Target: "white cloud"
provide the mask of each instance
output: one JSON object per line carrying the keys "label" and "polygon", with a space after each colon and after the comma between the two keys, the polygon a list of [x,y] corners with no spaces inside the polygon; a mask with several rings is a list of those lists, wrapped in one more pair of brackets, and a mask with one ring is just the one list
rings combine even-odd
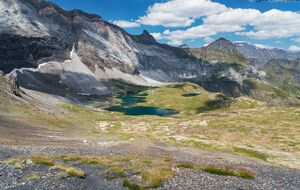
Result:
{"label": "white cloud", "polygon": [[220,13],[228,9],[226,6],[219,3],[213,2],[209,0],[173,0],[163,3],[156,3],[152,6],[149,7],[147,11],[147,15],[141,17],[136,21],[142,24],[149,25],[161,25],[167,27],[186,27],[191,25],[197,19],[203,16],[205,16]]}
{"label": "white cloud", "polygon": [[121,20],[116,20],[118,21],[113,21],[113,24],[120,26],[118,27],[126,28],[139,27],[140,25],[139,23],[127,21]]}
{"label": "white cloud", "polygon": [[203,19],[204,24],[219,24],[236,25],[245,26],[249,25],[253,27],[253,30],[249,31],[241,32],[237,32],[236,35],[242,35],[250,37],[248,38],[261,39],[281,38],[295,36],[300,36],[300,14],[296,12],[288,11],[283,11],[275,9],[262,13],[258,10],[252,9],[240,9],[242,8],[234,9],[231,8],[226,11],[218,14],[209,15]]}
{"label": "white cloud", "polygon": [[206,43],[210,43],[214,41],[214,39],[210,37],[205,37],[204,40]]}
{"label": "white cloud", "polygon": [[163,39],[162,35],[160,34],[162,33],[149,33],[157,40]]}
{"label": "white cloud", "polygon": [[237,25],[246,25],[254,21],[255,20],[260,19],[261,12],[257,10],[253,9],[240,9],[242,8],[234,9],[231,8],[226,11],[219,14],[208,15],[207,17],[203,19],[204,23],[207,24],[218,24]]}
{"label": "white cloud", "polygon": [[295,12],[287,11],[283,11],[275,9],[272,9],[272,10],[262,13],[259,17],[259,19],[254,19],[250,24],[254,26],[256,30],[276,30],[281,29],[285,26],[286,26],[290,28],[295,28],[292,26],[299,26],[296,28],[299,28],[300,24],[300,14]]}
{"label": "white cloud", "polygon": [[298,30],[294,30],[290,28],[284,28],[276,30],[269,29],[271,30],[262,30],[256,31],[242,32],[238,32],[234,33],[237,35],[241,35],[246,36],[253,39],[267,39],[278,38],[282,38],[291,37],[297,35],[295,36],[300,36],[300,27]]}
{"label": "white cloud", "polygon": [[[230,8],[220,3],[214,2],[210,0],[170,0],[163,3],[156,3],[148,8],[146,15],[140,17],[135,22],[121,21],[115,21],[114,23],[119,22],[118,26],[125,27],[135,27],[140,25],[138,24],[151,25],[158,25],[168,27],[187,27],[192,25],[198,19],[203,21],[201,25],[195,26],[185,29],[171,31],[168,28],[163,34],[157,33],[152,35],[157,39],[166,39],[171,40],[170,45],[186,39],[194,39],[213,36],[219,33],[229,33],[233,32],[236,35],[246,36],[253,39],[274,39],[289,38],[294,37],[290,39],[296,42],[300,42],[300,12],[284,11],[274,9],[264,12],[254,9]],[[208,37],[205,41],[210,41]]]}
{"label": "white cloud", "polygon": [[186,30],[181,30],[171,31],[167,30],[163,33],[165,39],[173,40],[196,39],[198,38],[211,36],[216,34],[220,32],[232,32],[245,30],[245,28],[237,25],[202,25],[194,27],[193,27]]}
{"label": "white cloud", "polygon": [[178,46],[183,44],[183,41],[182,40],[178,40],[174,39],[169,42],[167,43],[170,45]]}
{"label": "white cloud", "polygon": [[235,34],[239,35],[243,35],[254,39],[264,39],[281,38],[285,38],[295,36],[300,36],[300,14],[295,12],[287,11],[283,11],[274,9],[269,11],[268,11],[259,15],[258,19],[254,19],[251,21],[246,24],[248,24],[254,27],[254,30],[246,32],[238,32]]}
{"label": "white cloud", "polygon": [[300,47],[298,46],[293,46],[295,45],[291,46],[287,49],[290,51],[300,51]]}

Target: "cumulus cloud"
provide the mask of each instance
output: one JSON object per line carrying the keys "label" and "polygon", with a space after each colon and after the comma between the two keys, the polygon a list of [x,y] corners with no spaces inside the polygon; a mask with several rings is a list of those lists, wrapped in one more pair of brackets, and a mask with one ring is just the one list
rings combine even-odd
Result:
{"label": "cumulus cloud", "polygon": [[206,43],[210,43],[214,41],[214,39],[210,37],[205,37],[204,40]]}
{"label": "cumulus cloud", "polygon": [[203,16],[205,16],[220,13],[225,11],[228,9],[226,6],[219,3],[213,2],[209,0],[173,0],[163,3],[156,3],[152,6],[147,9],[147,15],[141,17],[136,21],[142,24],[149,25],[161,25],[167,27],[186,27],[191,25],[197,19]]}
{"label": "cumulus cloud", "polygon": [[267,39],[278,38],[282,38],[291,37],[295,35],[300,35],[300,31],[296,31],[292,32],[292,30],[287,28],[287,29],[282,28],[284,29],[272,30],[261,30],[257,31],[241,32],[237,32],[234,34],[239,35],[246,36],[253,39]]}
{"label": "cumulus cloud", "polygon": [[300,51],[300,47],[298,46],[293,46],[295,45],[291,46],[287,49],[290,51],[295,51],[293,52],[297,51]]}
{"label": "cumulus cloud", "polygon": [[162,33],[149,33],[157,40],[163,39],[162,35],[160,34]]}
{"label": "cumulus cloud", "polygon": [[133,22],[123,21],[115,21],[114,23],[122,27],[136,27],[141,24],[148,25],[170,27],[189,27],[199,18],[201,25],[195,26],[185,29],[170,31],[170,29],[165,30],[163,33],[154,33],[153,35],[157,40],[162,39],[166,39],[170,40],[170,44],[178,44],[181,40],[203,38],[205,42],[212,41],[208,38],[219,33],[225,33],[232,32],[236,35],[246,36],[252,39],[269,39],[292,38],[291,40],[300,43],[300,12],[284,11],[274,9],[264,12],[254,9],[233,8],[227,7],[221,3],[213,2],[210,0],[169,0],[168,2],[156,3],[148,8],[146,15],[140,17]]}
{"label": "cumulus cloud", "polygon": [[254,19],[254,20],[247,23],[248,24],[254,27],[254,30],[249,31],[245,32],[238,32],[235,34],[246,36],[250,38],[257,39],[264,39],[281,38],[285,38],[295,36],[300,36],[300,14],[295,12],[287,11],[282,11],[274,9],[263,13],[261,13],[258,19]]}
{"label": "cumulus cloud", "polygon": [[125,28],[139,27],[140,25],[140,24],[136,22],[132,22],[123,20],[115,20],[117,21],[113,21],[113,25],[114,24],[120,27]]}
{"label": "cumulus cloud", "polygon": [[261,12],[257,10],[253,9],[240,9],[242,8],[234,9],[231,8],[226,11],[219,14],[208,15],[207,17],[203,19],[204,23],[209,24],[218,24],[237,25],[246,25],[260,18]]}
{"label": "cumulus cloud", "polygon": [[233,32],[238,31],[245,30],[245,28],[238,25],[204,25],[206,24],[190,28],[186,30],[181,30],[171,31],[167,30],[163,33],[165,39],[174,40],[174,39],[178,40],[191,39],[195,39],[203,37],[207,37],[210,36],[215,35],[220,32]]}
{"label": "cumulus cloud", "polygon": [[182,40],[178,40],[174,39],[168,42],[169,46],[170,45],[178,46],[183,44],[183,41]]}

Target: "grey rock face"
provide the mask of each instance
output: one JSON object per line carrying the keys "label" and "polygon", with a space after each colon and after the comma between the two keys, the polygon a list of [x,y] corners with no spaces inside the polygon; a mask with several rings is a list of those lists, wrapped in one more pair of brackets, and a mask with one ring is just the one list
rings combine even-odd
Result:
{"label": "grey rock face", "polygon": [[0,23],[2,29],[0,33],[1,46],[0,49],[1,55],[0,59],[1,63],[0,68],[7,74],[15,68],[32,67],[36,68],[39,64],[50,61],[58,61],[62,62],[70,58],[69,54],[74,44],[77,53],[83,63],[88,66],[90,70],[94,72],[98,69],[116,69],[124,73],[135,75],[142,73],[152,79],[162,82],[180,81],[187,77],[202,75],[205,69],[200,65],[201,61],[193,58],[183,49],[157,43],[153,37],[145,30],[142,35],[132,36],[120,28],[104,21],[100,16],[87,14],[79,10],[66,11],[52,3],[39,0],[12,0],[0,2],[1,13],[2,19]]}
{"label": "grey rock face", "polygon": [[[35,90],[60,94],[65,94],[66,90],[73,93],[101,95],[108,95],[117,92],[111,87],[110,78],[145,86],[155,86],[171,82],[192,81],[200,83],[205,88],[226,93],[231,96],[238,96],[242,94],[237,88],[246,79],[250,77],[258,78],[258,72],[241,53],[237,51],[236,46],[226,39],[222,38],[203,48],[180,48],[158,43],[146,30],[140,35],[131,35],[119,27],[104,21],[100,16],[87,14],[79,10],[66,11],[52,3],[40,0],[1,0],[0,5],[0,70],[4,70],[6,74],[12,71],[12,75],[17,75],[17,81],[21,86]],[[74,51],[70,53],[74,46]],[[20,69],[19,71],[13,69]]]}
{"label": "grey rock face", "polygon": [[262,66],[259,67],[262,67],[272,59],[295,59],[300,58],[300,52],[290,52],[280,49],[276,48],[272,49],[261,48],[254,45],[250,44],[246,42],[235,42],[236,47],[239,52],[243,54],[246,58],[252,58],[256,59],[260,62]]}

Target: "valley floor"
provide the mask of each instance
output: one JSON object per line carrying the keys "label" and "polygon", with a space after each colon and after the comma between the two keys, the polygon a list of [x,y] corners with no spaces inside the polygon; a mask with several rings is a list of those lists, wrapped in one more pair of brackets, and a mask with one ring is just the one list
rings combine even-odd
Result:
{"label": "valley floor", "polygon": [[[131,116],[116,112],[94,110],[71,104],[65,103],[56,97],[41,93],[22,89],[26,92],[21,103],[10,102],[5,99],[0,104],[0,189],[143,189],[147,188],[172,189],[300,189],[299,122],[300,112],[299,108],[269,108],[247,99],[238,99],[223,107],[195,114],[196,109],[188,110],[184,101],[195,102],[204,97],[184,97],[177,103],[171,102],[182,96],[182,92],[173,92],[174,99],[165,99],[157,93],[149,94],[150,99],[143,103],[143,106],[156,106],[165,109],[186,110],[177,115],[165,117],[153,116]],[[118,100],[111,99],[107,101],[118,103]],[[86,106],[100,107],[99,104]],[[207,93],[207,97],[215,97],[211,94]],[[195,89],[188,84],[187,88]],[[35,103],[29,105],[26,101]],[[199,104],[195,108],[203,106]],[[190,103],[189,107],[195,106]]]}

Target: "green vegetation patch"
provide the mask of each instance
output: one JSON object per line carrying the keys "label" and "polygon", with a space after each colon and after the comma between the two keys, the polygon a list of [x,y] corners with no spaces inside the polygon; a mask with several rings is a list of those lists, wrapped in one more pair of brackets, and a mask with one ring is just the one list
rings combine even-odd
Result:
{"label": "green vegetation patch", "polygon": [[233,147],[233,148],[235,152],[243,154],[250,157],[254,157],[260,159],[264,161],[267,161],[268,156],[267,154],[252,150],[243,148],[235,147]]}
{"label": "green vegetation patch", "polygon": [[58,175],[58,179],[63,179],[69,177],[70,175],[65,172],[60,172]]}
{"label": "green vegetation patch", "polygon": [[[193,115],[201,112],[214,109],[214,106],[224,101],[228,98],[222,94],[218,93],[211,93],[206,91],[198,85],[193,83],[186,82],[184,83],[176,83],[162,86],[158,88],[151,89],[144,92],[149,95],[145,98],[146,102],[136,104],[136,106],[144,106],[157,107],[163,109],[171,109],[184,112],[189,115]],[[186,94],[198,94],[200,95],[187,97],[182,96]]]}
{"label": "green vegetation patch", "polygon": [[133,93],[137,93],[143,91],[144,91],[150,88],[151,87],[142,86],[128,83],[121,80],[112,79],[110,80],[113,86],[119,90],[124,93],[132,92]]}
{"label": "green vegetation patch", "polygon": [[85,172],[83,171],[79,171],[74,168],[70,167],[72,168],[67,168],[66,173],[67,174],[70,176],[74,176],[85,177]]}
{"label": "green vegetation patch", "polygon": [[123,182],[123,186],[126,187],[130,190],[143,190],[148,188],[145,186],[133,183],[132,184],[129,180],[125,179]]}
{"label": "green vegetation patch", "polygon": [[28,181],[35,181],[40,179],[40,174],[36,172],[35,173],[29,174],[24,176],[24,178]]}
{"label": "green vegetation patch", "polygon": [[93,160],[85,159],[81,159],[81,164],[85,165],[83,164],[92,165],[99,165],[102,163],[98,160],[95,160],[91,159]]}
{"label": "green vegetation patch", "polygon": [[191,164],[187,163],[181,163],[176,165],[178,166],[176,167],[187,168],[193,169],[195,167]]}
{"label": "green vegetation patch", "polygon": [[173,176],[174,174],[172,170],[172,166],[168,165],[163,165],[165,166],[154,167],[150,169],[142,171],[141,175],[143,180],[150,181],[149,189],[150,188],[156,188],[160,187],[161,181],[165,179],[167,179]]}
{"label": "green vegetation patch", "polygon": [[54,162],[52,160],[43,158],[36,157],[32,157],[31,160],[34,164],[40,164],[52,166],[54,165]]}
{"label": "green vegetation patch", "polygon": [[22,161],[24,159],[20,159],[12,158],[11,159],[4,161],[4,163],[11,164],[15,164]]}
{"label": "green vegetation patch", "polygon": [[20,163],[16,163],[13,168],[16,169],[23,169],[23,167]]}
{"label": "green vegetation patch", "polygon": [[108,179],[122,178],[126,177],[126,173],[123,171],[127,168],[119,167],[110,167],[109,169],[104,172],[106,173],[105,178]]}
{"label": "green vegetation patch", "polygon": [[254,174],[254,172],[249,169],[245,168],[239,167],[235,169],[226,167],[206,166],[196,165],[195,168],[200,169],[204,171],[209,173],[218,175],[233,176],[239,177],[247,179],[255,179]]}
{"label": "green vegetation patch", "polygon": [[79,156],[66,156],[68,157],[64,157],[63,162],[75,161],[80,160],[81,160],[81,157]]}

